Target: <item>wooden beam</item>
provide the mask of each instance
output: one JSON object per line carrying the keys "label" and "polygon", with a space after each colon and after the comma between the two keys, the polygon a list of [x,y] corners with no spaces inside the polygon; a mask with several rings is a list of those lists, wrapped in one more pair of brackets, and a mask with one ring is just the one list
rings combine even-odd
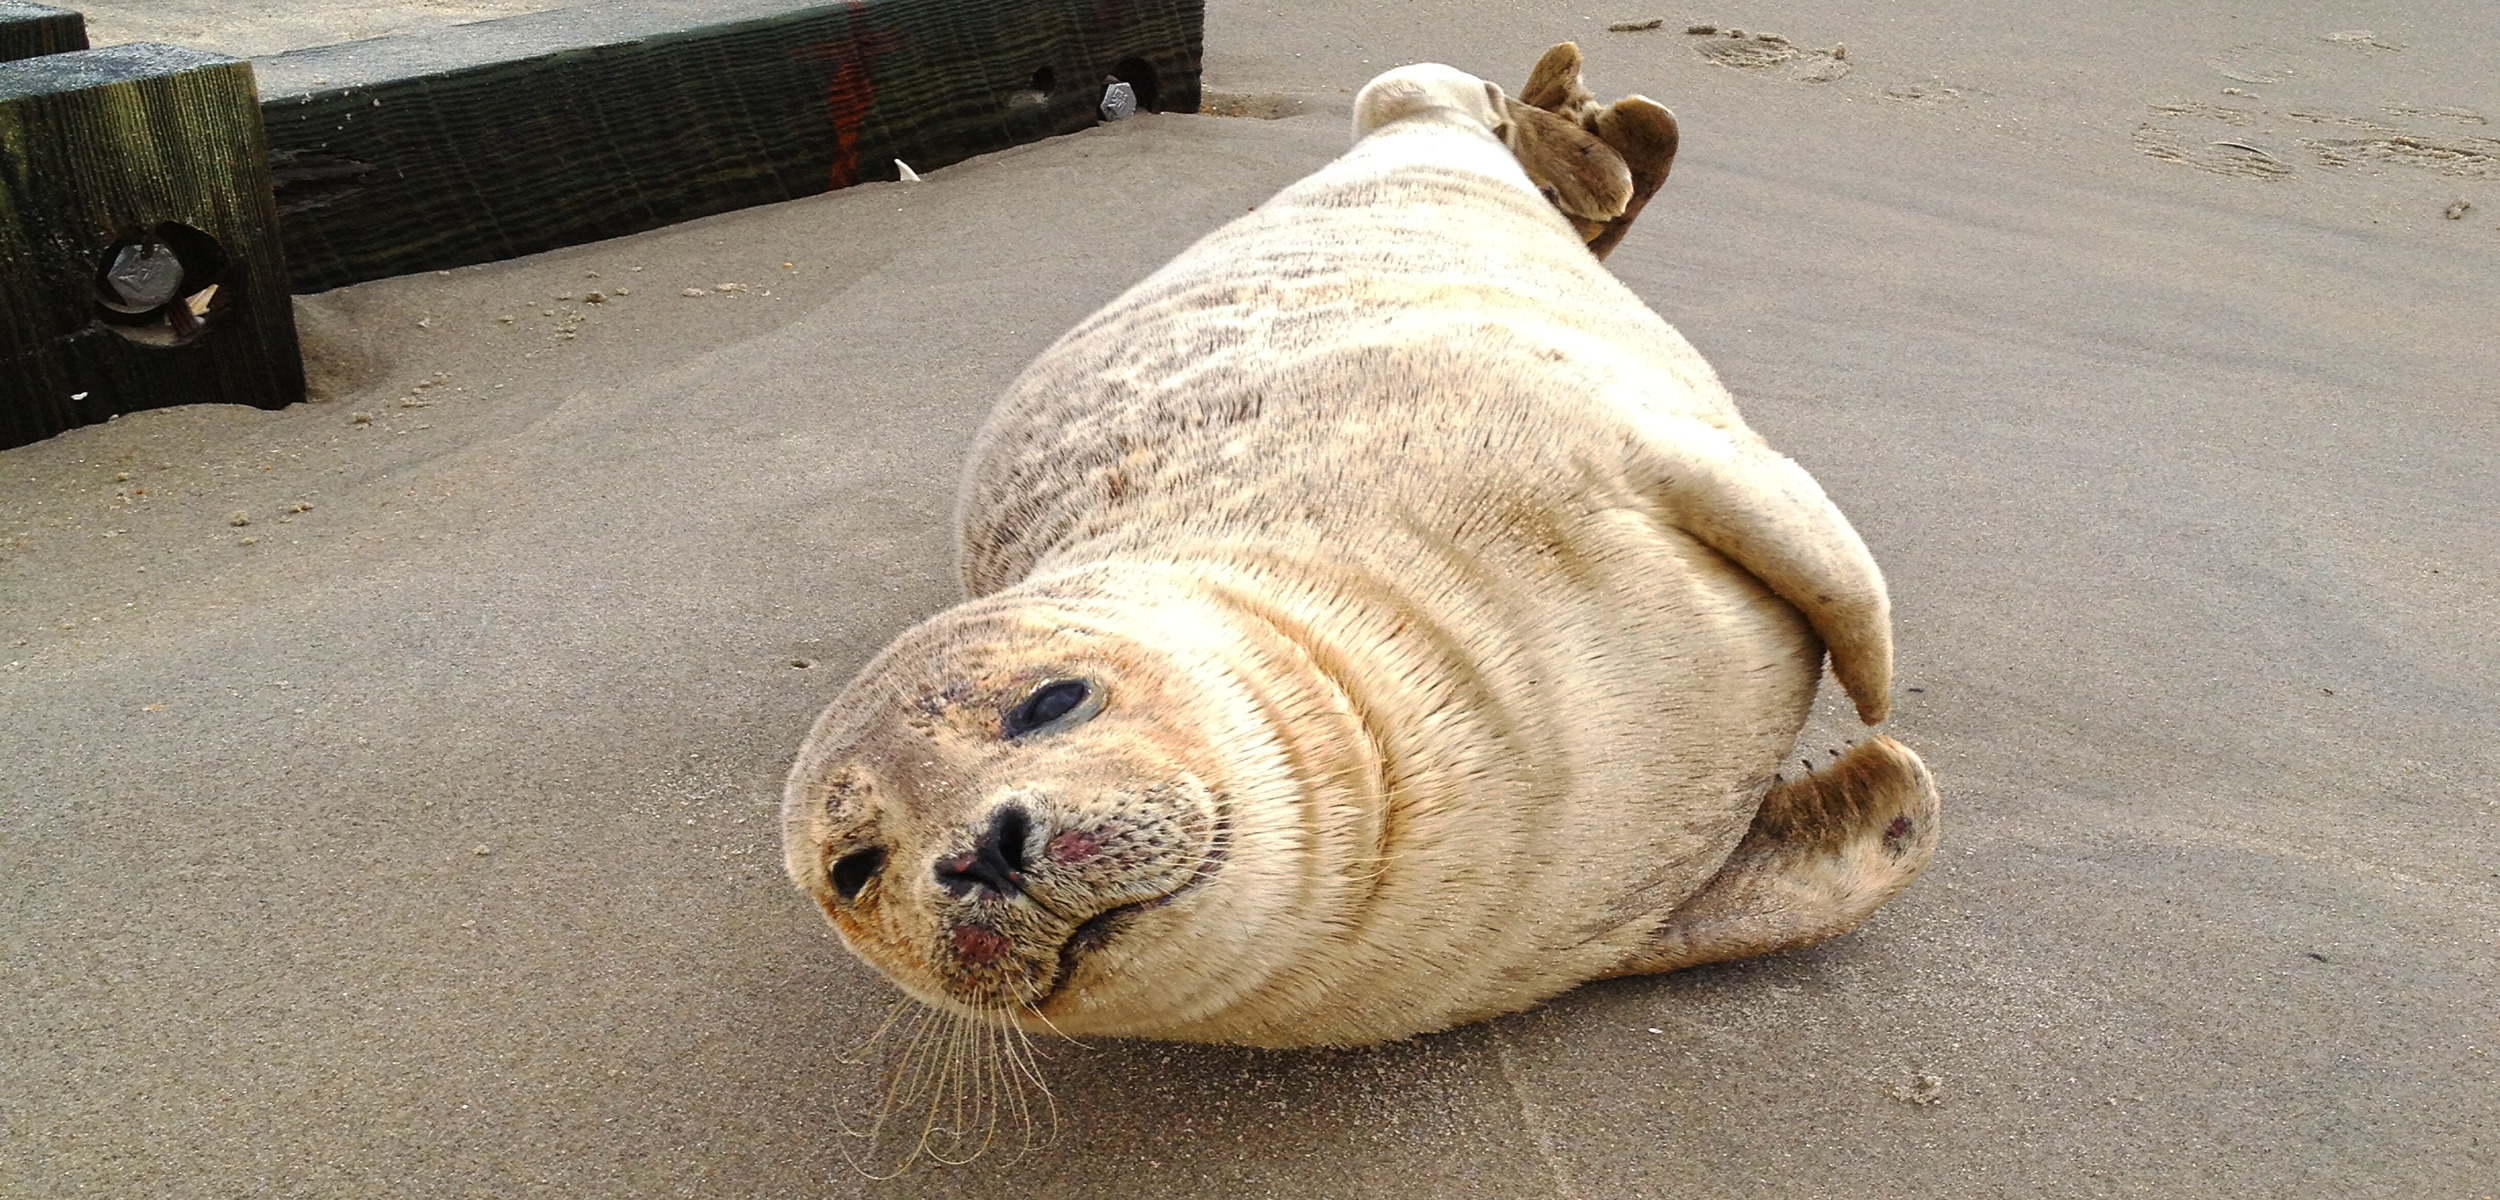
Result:
{"label": "wooden beam", "polygon": [[276,408],[302,399],[303,381],[251,66],[242,60],[143,42],[0,63],[0,308],[0,445],[18,445],[122,413],[183,403],[237,403]]}
{"label": "wooden beam", "polygon": [[508,258],[895,176],[897,158],[921,171],[1094,123],[1105,82],[1127,78],[1151,108],[1196,110],[1204,0],[719,0],[666,6],[617,1],[282,54],[256,61],[288,261],[299,290],[318,290],[378,277]]}
{"label": "wooden beam", "polygon": [[0,61],[12,61],[44,55],[87,49],[89,45],[81,13],[15,0],[0,0]]}

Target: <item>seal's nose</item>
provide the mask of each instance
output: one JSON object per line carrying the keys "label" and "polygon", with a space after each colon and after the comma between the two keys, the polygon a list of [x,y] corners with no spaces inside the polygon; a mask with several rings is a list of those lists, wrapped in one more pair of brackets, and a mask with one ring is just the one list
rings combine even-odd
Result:
{"label": "seal's nose", "polygon": [[1026,844],[1030,831],[1030,817],[1018,806],[1009,803],[995,810],[987,828],[976,840],[970,851],[939,859],[933,869],[940,887],[957,896],[974,895],[984,887],[1004,898],[1019,895],[1023,891]]}

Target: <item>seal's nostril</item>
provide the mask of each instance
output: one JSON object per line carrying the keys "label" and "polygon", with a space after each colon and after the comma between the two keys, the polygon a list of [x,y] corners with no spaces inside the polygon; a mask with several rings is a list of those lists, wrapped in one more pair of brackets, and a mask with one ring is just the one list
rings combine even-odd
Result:
{"label": "seal's nostril", "polygon": [[985,887],[1003,897],[1020,894],[1023,890],[1027,840],[1030,833],[1030,817],[1018,806],[1009,804],[996,809],[987,828],[975,842],[971,851],[939,859],[934,868],[937,881],[948,891],[961,896]]}
{"label": "seal's nostril", "polygon": [[1019,805],[1003,805],[993,816],[991,826],[981,845],[982,850],[995,852],[1003,863],[1013,871],[1021,872],[1026,864],[1026,846],[1030,831],[1030,818]]}

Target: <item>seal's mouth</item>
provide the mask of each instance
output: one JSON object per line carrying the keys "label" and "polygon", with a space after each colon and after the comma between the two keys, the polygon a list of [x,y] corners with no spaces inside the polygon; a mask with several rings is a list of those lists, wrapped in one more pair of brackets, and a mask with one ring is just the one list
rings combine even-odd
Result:
{"label": "seal's mouth", "polygon": [[1059,949],[1055,973],[1047,989],[1026,1006],[1036,1014],[1062,993],[1083,959],[1116,939],[1139,914],[1171,904],[1198,889],[1217,873],[1227,855],[1228,827],[1219,819],[1207,853],[1183,884],[1162,896],[1113,907],[1082,922],[1068,935]]}
{"label": "seal's mouth", "polygon": [[1180,891],[1163,897],[1119,906],[1084,921],[1064,941],[1059,951],[1054,976],[1047,990],[1031,1003],[1037,1011],[1063,991],[1079,963],[1085,956],[1108,944],[1136,914],[1170,902]]}

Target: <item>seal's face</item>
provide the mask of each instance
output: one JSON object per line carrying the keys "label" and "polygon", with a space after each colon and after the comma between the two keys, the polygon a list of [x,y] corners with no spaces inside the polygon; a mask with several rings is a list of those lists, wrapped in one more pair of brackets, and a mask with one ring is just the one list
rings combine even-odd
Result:
{"label": "seal's face", "polygon": [[1193,708],[1173,692],[1183,671],[1147,643],[1055,606],[975,602],[919,627],[880,657],[833,703],[800,755],[784,801],[786,865],[855,951],[921,1000],[972,1013],[1042,1016],[1118,1002],[1117,946],[1140,923],[1168,922],[1220,868],[1225,844],[1218,762],[1209,762],[1202,731],[1175,717]]}

